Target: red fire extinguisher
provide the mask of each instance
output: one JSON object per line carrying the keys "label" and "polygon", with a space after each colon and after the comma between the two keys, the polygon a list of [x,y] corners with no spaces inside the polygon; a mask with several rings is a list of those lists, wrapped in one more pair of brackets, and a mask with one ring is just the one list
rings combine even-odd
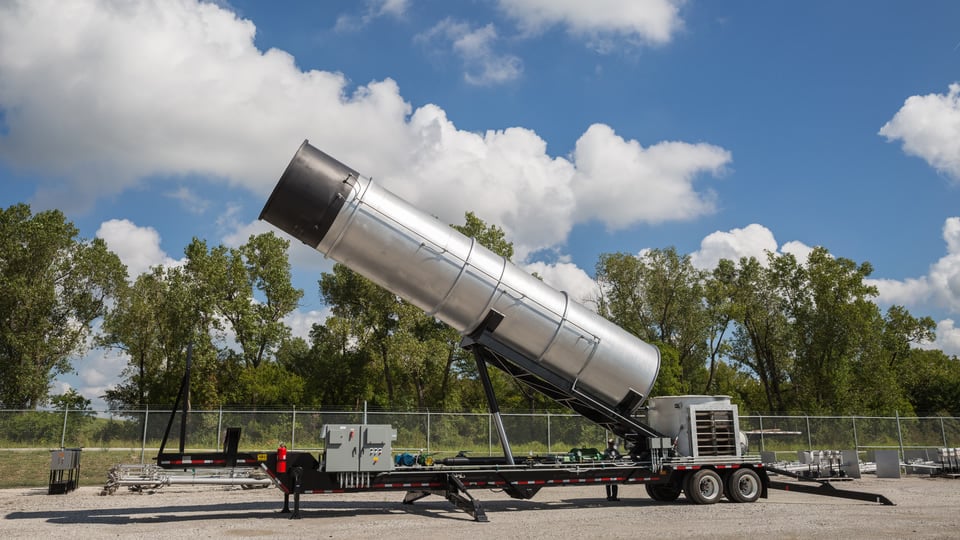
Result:
{"label": "red fire extinguisher", "polygon": [[287,473],[287,448],[282,442],[279,446],[277,453],[277,460],[276,469],[277,473]]}

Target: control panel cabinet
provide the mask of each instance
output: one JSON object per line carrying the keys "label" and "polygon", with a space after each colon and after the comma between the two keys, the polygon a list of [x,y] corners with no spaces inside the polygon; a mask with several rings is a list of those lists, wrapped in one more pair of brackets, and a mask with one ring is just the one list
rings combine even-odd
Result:
{"label": "control panel cabinet", "polygon": [[380,472],[393,470],[392,442],[396,440],[397,432],[389,425],[324,425],[323,430],[325,443],[324,460],[324,469],[329,472]]}

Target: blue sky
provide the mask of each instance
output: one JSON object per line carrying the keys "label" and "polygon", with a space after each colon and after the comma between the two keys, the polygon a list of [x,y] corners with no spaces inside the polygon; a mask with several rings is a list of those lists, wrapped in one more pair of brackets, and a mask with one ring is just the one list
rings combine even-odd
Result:
{"label": "blue sky", "polygon": [[[789,252],[801,256],[822,244],[836,256],[872,263],[882,305],[897,303],[939,322],[937,348],[960,355],[960,158],[960,85],[960,3],[951,1],[727,2],[653,0],[293,1],[67,1],[0,2],[0,206],[28,201],[35,210],[62,208],[86,238],[103,237],[136,274],[155,264],[176,264],[192,236],[233,246],[270,227],[255,219],[279,175],[303,138],[447,222],[461,222],[466,210],[504,228],[517,247],[517,262],[583,299],[592,293],[591,275],[599,253],[674,246],[706,269],[722,257]],[[308,295],[290,323],[300,335],[325,316],[315,282],[331,262],[299,245],[291,251],[296,280]],[[61,380],[93,398],[115,381],[126,360],[115,353],[95,351],[76,361],[77,373]]]}

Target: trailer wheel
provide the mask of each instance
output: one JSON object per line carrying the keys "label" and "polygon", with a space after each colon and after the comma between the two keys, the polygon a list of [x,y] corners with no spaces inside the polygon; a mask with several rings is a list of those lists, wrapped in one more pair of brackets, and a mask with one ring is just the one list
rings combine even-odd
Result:
{"label": "trailer wheel", "polygon": [[712,504],[718,502],[723,494],[723,483],[719,475],[714,471],[710,469],[700,469],[687,477],[686,481],[685,490],[686,498],[696,504]]}
{"label": "trailer wheel", "polygon": [[743,468],[735,471],[727,477],[726,490],[727,498],[733,502],[742,503],[748,503],[755,502],[760,497],[762,483],[759,476],[754,470],[747,468]]}
{"label": "trailer wheel", "polygon": [[645,487],[647,493],[650,498],[656,501],[663,502],[671,502],[676,500],[680,495],[682,491],[680,487],[673,484],[651,484],[647,483]]}

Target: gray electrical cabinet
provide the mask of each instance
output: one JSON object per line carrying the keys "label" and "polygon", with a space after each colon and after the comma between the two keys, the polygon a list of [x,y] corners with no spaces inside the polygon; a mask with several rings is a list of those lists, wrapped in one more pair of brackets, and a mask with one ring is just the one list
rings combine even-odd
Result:
{"label": "gray electrical cabinet", "polygon": [[325,443],[324,460],[324,469],[329,472],[380,472],[393,470],[392,442],[396,440],[397,432],[389,425],[324,425],[323,430]]}

